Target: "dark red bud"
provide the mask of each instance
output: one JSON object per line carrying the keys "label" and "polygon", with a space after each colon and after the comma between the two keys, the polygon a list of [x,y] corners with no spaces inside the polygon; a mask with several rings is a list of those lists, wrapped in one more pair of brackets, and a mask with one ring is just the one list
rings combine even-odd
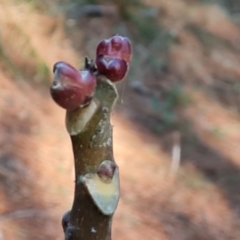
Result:
{"label": "dark red bud", "polygon": [[53,84],[50,90],[53,100],[60,106],[70,111],[75,109],[80,106],[86,103],[86,102],[94,92],[96,85],[96,79],[95,75],[86,69],[79,71],[69,64],[64,62],[59,62],[55,64],[53,69],[54,73],[54,79]]}
{"label": "dark red bud", "polygon": [[128,70],[128,65],[125,60],[119,59],[112,59],[102,56],[101,56],[96,59],[96,65],[98,69],[99,73],[100,73],[105,76],[112,81],[115,82],[122,80],[125,76]]}
{"label": "dark red bud", "polygon": [[96,85],[96,76],[88,69],[83,69],[79,71],[81,76],[83,86],[84,86],[85,93],[86,97],[88,97],[92,96],[94,91],[95,91]]}
{"label": "dark red bud", "polygon": [[110,181],[113,177],[115,171],[117,167],[115,163],[114,162],[109,160],[106,160],[102,162],[99,167],[97,173],[100,178],[104,181],[106,182]]}
{"label": "dark red bud", "polygon": [[122,59],[126,61],[129,64],[131,61],[132,53],[132,49],[131,44],[128,38],[117,35],[114,35],[112,38],[105,40],[99,43],[96,53],[96,57],[98,57],[102,55],[111,58]]}

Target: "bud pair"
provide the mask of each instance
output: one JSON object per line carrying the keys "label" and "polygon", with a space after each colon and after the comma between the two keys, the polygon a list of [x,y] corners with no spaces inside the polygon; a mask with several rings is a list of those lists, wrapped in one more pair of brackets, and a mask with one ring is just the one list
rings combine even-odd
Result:
{"label": "bud pair", "polygon": [[78,70],[69,64],[65,62],[57,62],[54,66],[53,70],[54,74],[54,79],[53,84],[51,88],[51,94],[53,99],[57,104],[66,109],[70,111],[77,109],[77,108],[87,104],[91,99],[96,87],[97,82],[96,75],[98,73],[103,75],[113,82],[119,81],[123,79],[128,71],[132,53],[131,45],[130,41],[126,38],[121,36],[116,35],[111,38],[100,42],[97,48],[96,53],[96,61],[95,61],[97,69],[96,70],[91,61],[90,65],[86,63],[85,69]]}
{"label": "bud pair", "polygon": [[99,72],[100,73],[104,75],[112,81],[115,82],[122,80],[125,76],[128,71],[130,62],[131,62],[132,51],[131,44],[128,38],[117,35],[116,35],[111,38],[100,42],[97,48],[96,55],[96,65]]}

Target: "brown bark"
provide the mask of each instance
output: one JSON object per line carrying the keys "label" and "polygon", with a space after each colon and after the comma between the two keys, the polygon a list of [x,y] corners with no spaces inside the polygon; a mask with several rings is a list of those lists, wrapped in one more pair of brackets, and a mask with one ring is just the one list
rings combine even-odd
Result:
{"label": "brown bark", "polygon": [[111,231],[113,215],[116,209],[119,198],[119,177],[118,168],[115,163],[113,154],[112,139],[112,127],[110,122],[110,118],[113,106],[117,98],[117,92],[115,86],[108,80],[98,75],[97,84],[97,88],[93,98],[88,106],[69,112],[67,110],[66,119],[66,126],[71,138],[73,148],[75,163],[75,194],[73,204],[71,211],[64,215],[63,220],[63,226],[65,234],[65,239],[70,240],[111,240]]}

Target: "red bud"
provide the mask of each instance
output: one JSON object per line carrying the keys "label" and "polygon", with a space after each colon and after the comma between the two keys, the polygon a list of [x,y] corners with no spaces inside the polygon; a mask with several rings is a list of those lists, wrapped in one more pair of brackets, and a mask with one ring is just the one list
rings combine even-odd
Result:
{"label": "red bud", "polygon": [[106,160],[102,162],[99,167],[97,171],[98,176],[104,181],[106,182],[110,181],[113,177],[115,171],[117,167],[115,163],[114,162],[109,160]]}
{"label": "red bud", "polygon": [[119,81],[124,78],[128,70],[128,67],[127,62],[121,59],[113,59],[102,56],[101,56],[96,59],[96,63],[99,73],[103,74],[105,76],[112,81],[115,82]]}
{"label": "red bud", "polygon": [[54,72],[54,79],[53,84],[51,88],[51,93],[52,97],[57,104],[66,109],[70,111],[75,109],[80,106],[86,103],[94,92],[96,85],[96,78],[94,74],[90,70],[86,69],[79,71],[69,64],[65,62],[57,62],[54,66],[53,70]]}
{"label": "red bud", "polygon": [[105,40],[99,43],[96,53],[96,57],[98,57],[102,55],[107,57],[117,59],[121,59],[125,60],[128,65],[131,61],[132,53],[132,49],[131,44],[128,38],[127,37],[123,37],[118,35],[114,35],[112,38]]}

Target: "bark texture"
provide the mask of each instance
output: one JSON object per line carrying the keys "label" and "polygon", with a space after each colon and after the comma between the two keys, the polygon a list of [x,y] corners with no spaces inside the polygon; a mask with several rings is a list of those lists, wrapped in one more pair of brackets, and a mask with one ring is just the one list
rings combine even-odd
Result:
{"label": "bark texture", "polygon": [[75,162],[75,194],[72,209],[64,215],[62,222],[66,240],[111,240],[111,231],[113,215],[117,207],[119,196],[119,175],[118,168],[114,160],[113,152],[112,127],[110,120],[112,109],[117,97],[117,92],[114,84],[102,76],[98,76],[97,83],[97,88],[93,98],[88,106],[66,113],[66,126],[71,138]]}

